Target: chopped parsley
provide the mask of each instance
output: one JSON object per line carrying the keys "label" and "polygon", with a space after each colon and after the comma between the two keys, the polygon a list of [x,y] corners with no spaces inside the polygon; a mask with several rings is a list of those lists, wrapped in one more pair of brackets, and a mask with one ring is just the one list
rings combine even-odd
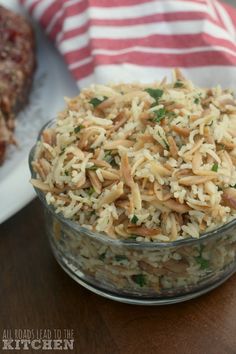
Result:
{"label": "chopped parsley", "polygon": [[114,165],[116,164],[114,156],[111,155],[110,152],[106,152],[108,153],[105,153],[104,160],[113,166]]}
{"label": "chopped parsley", "polygon": [[132,235],[128,237],[127,240],[132,240],[136,241],[136,238],[139,236],[135,235]]}
{"label": "chopped parsley", "polygon": [[141,287],[142,287],[147,284],[146,278],[144,274],[136,274],[138,275],[134,275],[131,277],[133,281]]}
{"label": "chopped parsley", "polygon": [[195,105],[196,104],[199,104],[200,100],[199,96],[198,98],[197,96],[194,100]]}
{"label": "chopped parsley", "polygon": [[80,125],[76,127],[75,126],[74,131],[76,134],[80,132],[80,130],[84,128],[84,126],[82,125]]}
{"label": "chopped parsley", "polygon": [[184,83],[179,80],[177,80],[174,85],[174,88],[180,88],[184,86]]}
{"label": "chopped parsley", "polygon": [[68,176],[69,176],[69,171],[65,170],[65,175]]}
{"label": "chopped parsley", "polygon": [[209,261],[203,258],[201,254],[200,256],[199,256],[195,258],[197,262],[200,266],[200,268],[204,270],[208,268],[209,268]]}
{"label": "chopped parsley", "polygon": [[105,101],[108,97],[104,96],[102,100],[101,100],[97,98],[96,97],[91,99],[89,102],[89,103],[93,105],[94,109],[95,108],[100,104]]}
{"label": "chopped parsley", "polygon": [[199,256],[195,257],[196,261],[200,266],[201,269],[204,270],[208,268],[209,268],[209,261],[204,258],[203,258],[202,254],[204,247],[203,245],[200,245],[200,252]]}
{"label": "chopped parsley", "polygon": [[135,215],[133,215],[132,219],[131,217],[131,222],[132,224],[136,224],[138,221],[138,217]]}
{"label": "chopped parsley", "polygon": [[104,261],[106,256],[106,252],[103,253],[99,255],[99,260]]}
{"label": "chopped parsley", "polygon": [[173,119],[177,117],[177,114],[173,111],[166,111],[166,115],[167,115],[169,119]]}
{"label": "chopped parsley", "polygon": [[62,147],[60,154],[59,152],[59,156],[63,155],[65,151],[65,147],[63,149]]}
{"label": "chopped parsley", "polygon": [[158,134],[162,141],[167,151],[168,150],[169,152],[169,146],[167,142],[161,135],[159,131],[158,130]]}
{"label": "chopped parsley", "polygon": [[150,96],[156,100],[156,102],[157,104],[159,100],[162,96],[164,92],[165,91],[158,89],[148,88],[144,90],[150,95]]}
{"label": "chopped parsley", "polygon": [[98,169],[99,168],[95,165],[94,165],[90,167],[85,168],[88,170],[94,170],[94,171]]}
{"label": "chopped parsley", "polygon": [[167,111],[164,107],[162,108],[161,108],[157,110],[153,111],[153,112],[155,116],[151,121],[154,122],[159,123],[163,118],[167,117],[170,121],[177,117],[177,115],[176,113],[172,111]]}
{"label": "chopped parsley", "polygon": [[118,262],[124,261],[129,259],[125,256],[123,255],[122,255],[115,255],[115,260]]}
{"label": "chopped parsley", "polygon": [[165,108],[161,108],[153,112],[155,115],[155,119],[154,117],[153,121],[159,123],[164,117],[165,119],[166,112]]}
{"label": "chopped parsley", "polygon": [[217,172],[218,170],[218,163],[214,163],[211,169],[212,171]]}
{"label": "chopped parsley", "polygon": [[96,190],[92,187],[91,186],[88,190],[88,195],[91,196],[95,191]]}

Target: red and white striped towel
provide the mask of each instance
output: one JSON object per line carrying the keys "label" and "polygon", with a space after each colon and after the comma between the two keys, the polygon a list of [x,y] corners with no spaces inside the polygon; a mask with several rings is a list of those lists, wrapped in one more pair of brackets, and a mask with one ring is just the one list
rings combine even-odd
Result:
{"label": "red and white striped towel", "polygon": [[64,57],[69,69],[80,87],[87,85],[92,82],[123,81],[132,81],[137,80],[148,82],[158,79],[169,72],[169,68],[176,67],[184,68],[185,73],[198,83],[210,85],[218,82],[222,84],[230,85],[236,82],[236,10],[216,0],[20,0],[45,29],[47,33],[55,42],[59,50]]}

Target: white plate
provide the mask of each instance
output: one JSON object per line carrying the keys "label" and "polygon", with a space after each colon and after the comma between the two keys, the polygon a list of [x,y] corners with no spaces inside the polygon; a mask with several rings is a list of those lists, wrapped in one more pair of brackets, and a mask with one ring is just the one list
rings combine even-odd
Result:
{"label": "white plate", "polygon": [[[35,24],[35,28],[37,47],[37,70],[34,79],[34,83],[29,103],[25,110],[18,115],[15,135],[19,145],[18,147],[10,147],[7,152],[6,162],[0,168],[0,224],[16,213],[34,198],[35,194],[33,189],[29,182],[30,176],[28,165],[28,152],[35,142],[39,131],[43,124],[54,117],[58,111],[62,109],[64,105],[63,97],[76,95],[78,90],[63,61],[59,54],[44,35]],[[0,0],[0,4],[12,9],[17,12],[22,12],[16,0]]]}

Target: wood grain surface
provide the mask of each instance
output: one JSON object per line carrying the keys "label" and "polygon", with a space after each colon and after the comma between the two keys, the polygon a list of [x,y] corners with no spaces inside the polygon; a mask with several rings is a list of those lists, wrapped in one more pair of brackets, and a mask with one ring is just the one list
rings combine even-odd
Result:
{"label": "wood grain surface", "polygon": [[[0,226],[0,354],[2,346],[2,333],[4,329],[73,329],[75,341],[73,353],[86,354],[154,354],[236,354],[236,276],[234,276],[219,288],[204,296],[181,304],[158,307],[148,307],[129,305],[114,302],[95,295],[84,289],[66,275],[53,258],[44,229],[43,214],[39,200],[35,200],[12,218]],[[27,353],[37,353],[28,349]]]}

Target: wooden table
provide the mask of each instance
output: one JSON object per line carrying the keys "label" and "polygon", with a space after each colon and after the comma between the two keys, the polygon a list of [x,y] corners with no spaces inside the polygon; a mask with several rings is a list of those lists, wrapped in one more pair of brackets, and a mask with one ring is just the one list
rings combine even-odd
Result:
{"label": "wooden table", "polygon": [[[2,334],[4,329],[74,329],[74,351],[69,352],[84,354],[127,354],[131,353],[140,354],[232,354],[236,354],[236,275],[219,288],[200,298],[180,304],[160,307],[147,307],[122,304],[107,300],[91,293],[80,286],[66,275],[53,258],[44,229],[42,209],[39,201],[35,200],[12,218],[0,226],[0,353],[2,346]],[[40,351],[27,350],[28,353],[35,353]]]}

